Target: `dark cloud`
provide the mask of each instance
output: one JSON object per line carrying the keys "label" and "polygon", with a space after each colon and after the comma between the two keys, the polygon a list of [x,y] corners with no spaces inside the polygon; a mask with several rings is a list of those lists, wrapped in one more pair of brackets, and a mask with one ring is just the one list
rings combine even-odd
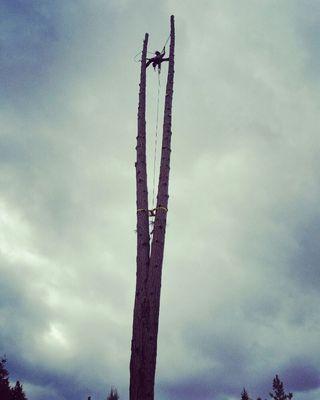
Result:
{"label": "dark cloud", "polygon": [[208,398],[213,395],[212,391],[208,388],[205,382],[198,382],[200,381],[192,382],[188,381],[186,382],[178,382],[171,385],[167,385],[164,391],[166,395],[170,398],[174,400],[183,398],[187,399],[191,399],[200,398],[204,399]]}
{"label": "dark cloud", "polygon": [[1,4],[1,13],[3,17],[1,27],[1,83],[6,95],[2,97],[2,103],[5,97],[6,101],[11,99],[19,103],[19,98],[26,91],[36,93],[46,77],[51,64],[55,61],[60,32],[56,28],[57,16],[55,8],[49,8],[49,2],[32,2],[27,5],[24,1],[3,1]]}
{"label": "dark cloud", "polygon": [[[163,279],[157,374],[159,399],[209,399],[238,398],[244,385],[255,396],[267,395],[276,372],[302,400],[317,398],[319,361],[318,338],[319,317],[317,228],[319,191],[318,130],[319,123],[317,79],[311,70],[316,65],[315,24],[318,6],[306,7],[303,2],[249,1],[238,7],[234,0],[210,3],[173,0],[155,3],[121,0],[106,2],[95,1],[63,2],[32,1],[27,7],[23,1],[2,1],[2,70],[0,158],[1,283],[0,350],[7,355],[12,376],[24,382],[31,399],[80,399],[90,394],[101,399],[112,384],[118,386],[122,399],[127,397],[132,312],[135,278],[135,219],[134,156],[139,65],[133,62],[134,55],[140,51],[145,30],[150,33],[150,52],[162,46],[167,38],[169,14],[176,14],[177,36],[173,150],[168,234]],[[157,76],[148,70],[148,147],[153,155]],[[166,84],[161,76],[161,95]]]}
{"label": "dark cloud", "polygon": [[320,372],[318,367],[309,362],[311,360],[302,360],[297,359],[295,360],[291,360],[290,365],[283,371],[282,375],[286,382],[288,386],[291,390],[298,391],[308,391],[320,388]]}

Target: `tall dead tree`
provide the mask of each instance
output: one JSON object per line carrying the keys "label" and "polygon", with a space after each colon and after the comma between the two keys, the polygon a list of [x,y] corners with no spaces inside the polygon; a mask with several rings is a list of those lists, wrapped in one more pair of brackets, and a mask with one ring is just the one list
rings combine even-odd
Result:
{"label": "tall dead tree", "polygon": [[153,400],[156,365],[160,302],[162,269],[163,261],[168,201],[169,175],[170,169],[172,105],[173,91],[175,34],[174,17],[171,15],[169,64],[165,100],[162,145],[159,181],[152,243],[150,252],[149,218],[146,161],[145,96],[146,90],[146,58],[148,34],[146,34],[143,47],[141,66],[138,120],[136,175],[137,193],[137,275],[135,303],[134,310],[130,370],[130,400]]}
{"label": "tall dead tree", "polygon": [[169,61],[167,82],[166,87],[163,130],[160,172],[158,187],[157,202],[156,212],[151,250],[149,271],[147,284],[148,316],[148,330],[145,344],[147,349],[146,356],[146,365],[148,370],[148,374],[146,384],[146,399],[150,400],[154,398],[154,385],[156,364],[160,301],[162,270],[164,250],[166,226],[168,203],[169,176],[170,168],[172,111],[173,88],[174,76],[174,58],[175,36],[174,17],[171,16]]}
{"label": "tall dead tree", "polygon": [[144,337],[143,332],[146,328],[146,316],[143,310],[143,306],[146,302],[146,285],[149,266],[150,241],[149,226],[147,176],[146,153],[146,121],[145,117],[146,111],[146,60],[148,40],[148,35],[146,32],[143,46],[141,63],[140,84],[138,114],[138,131],[136,151],[136,195],[137,217],[137,255],[136,262],[137,266],[136,277],[136,288],[132,334],[130,371],[130,400],[142,400],[141,393],[142,385],[145,380],[144,376],[145,372],[144,367]]}

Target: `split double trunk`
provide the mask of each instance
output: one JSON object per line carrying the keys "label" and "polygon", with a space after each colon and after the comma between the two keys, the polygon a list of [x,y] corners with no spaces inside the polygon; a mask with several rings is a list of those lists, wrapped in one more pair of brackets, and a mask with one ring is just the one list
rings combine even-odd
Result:
{"label": "split double trunk", "polygon": [[174,25],[174,17],[171,15],[170,47],[168,73],[165,100],[161,160],[156,212],[151,247],[150,245],[147,176],[146,153],[146,60],[148,40],[148,34],[145,35],[142,54],[138,114],[137,159],[136,163],[137,229],[137,260],[136,287],[133,322],[130,369],[130,400],[153,400],[156,364],[160,301],[161,282],[167,213],[171,145],[171,116],[173,91],[175,34]]}

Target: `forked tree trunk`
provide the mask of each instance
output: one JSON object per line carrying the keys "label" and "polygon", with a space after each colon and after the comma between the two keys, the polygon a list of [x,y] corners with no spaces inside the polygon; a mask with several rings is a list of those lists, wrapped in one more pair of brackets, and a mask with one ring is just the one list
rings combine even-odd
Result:
{"label": "forked tree trunk", "polygon": [[146,159],[146,120],[145,115],[146,111],[146,61],[148,38],[148,34],[146,33],[143,46],[141,65],[140,84],[138,114],[138,131],[136,153],[137,153],[136,168],[136,194],[137,216],[137,257],[136,262],[137,266],[136,279],[136,288],[133,321],[133,326],[131,348],[130,375],[130,400],[142,400],[141,392],[145,378],[144,357],[144,337],[143,332],[146,328],[146,314],[143,305],[146,304],[146,286],[149,264],[150,242],[149,227],[148,204],[147,176]]}
{"label": "forked tree trunk", "polygon": [[163,131],[161,160],[156,212],[152,244],[150,253],[150,245],[146,162],[146,125],[145,121],[146,87],[146,60],[148,33],[145,37],[142,54],[138,116],[137,157],[136,168],[137,200],[137,267],[136,290],[133,323],[133,330],[131,348],[130,375],[130,400],[153,400],[156,364],[161,284],[162,268],[164,249],[168,199],[171,144],[171,121],[173,89],[175,32],[174,25],[174,17],[171,15],[171,35],[168,74],[166,90]]}

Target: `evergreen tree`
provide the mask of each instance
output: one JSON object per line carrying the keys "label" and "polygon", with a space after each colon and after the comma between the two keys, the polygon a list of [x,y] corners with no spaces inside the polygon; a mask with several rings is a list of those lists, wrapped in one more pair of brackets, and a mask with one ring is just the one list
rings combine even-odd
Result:
{"label": "evergreen tree", "polygon": [[269,393],[271,398],[272,398],[275,400],[288,400],[292,399],[293,395],[294,394],[290,393],[286,394],[283,386],[283,382],[279,379],[278,375],[276,375],[273,381],[273,393]]}
{"label": "evergreen tree", "polygon": [[23,390],[23,388],[19,381],[17,381],[15,386],[11,389],[11,396],[10,400],[27,400],[26,396]]}
{"label": "evergreen tree", "polygon": [[109,395],[108,394],[107,400],[119,400],[119,396],[117,390],[118,389],[112,388],[111,389]]}
{"label": "evergreen tree", "polygon": [[6,368],[5,369],[5,364],[7,360],[4,358],[3,357],[0,361],[0,399],[3,400],[10,400],[10,396],[11,392],[10,393],[9,378],[9,374]]}
{"label": "evergreen tree", "polygon": [[249,397],[248,393],[244,387],[243,390],[241,394],[241,400],[251,400]]}

